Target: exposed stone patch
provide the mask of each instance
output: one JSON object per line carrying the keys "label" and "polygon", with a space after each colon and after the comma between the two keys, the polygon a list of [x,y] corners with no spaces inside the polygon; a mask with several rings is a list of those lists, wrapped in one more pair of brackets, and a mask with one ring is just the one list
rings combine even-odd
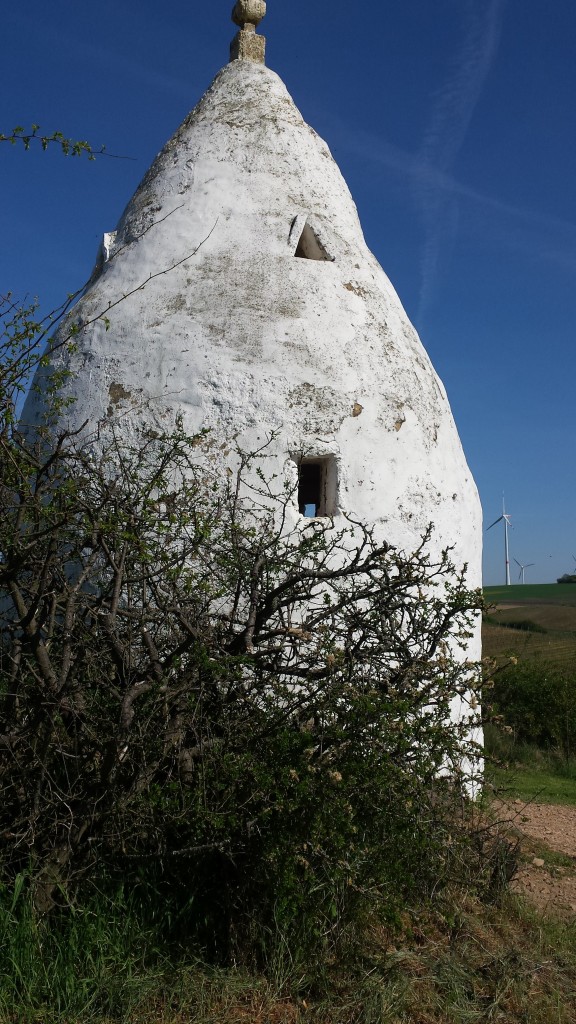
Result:
{"label": "exposed stone patch", "polygon": [[170,313],[176,313],[186,308],[186,300],[184,295],[180,294],[173,297],[166,302],[166,311]]}
{"label": "exposed stone patch", "polygon": [[290,391],[288,398],[290,407],[295,410],[295,421],[300,433],[305,432],[311,434],[320,433],[324,436],[330,433],[336,433],[346,416],[341,407],[341,398],[334,389],[327,387],[318,387],[310,383],[303,383]]}
{"label": "exposed stone patch", "polygon": [[362,287],[358,285],[354,285],[352,282],[344,283],[344,288],[349,291],[362,298],[366,298],[369,294],[367,290]]}
{"label": "exposed stone patch", "polygon": [[122,400],[127,400],[131,398],[131,392],[127,391],[122,385],[116,382],[112,382],[109,387],[109,394],[111,402],[115,405],[119,404]]}

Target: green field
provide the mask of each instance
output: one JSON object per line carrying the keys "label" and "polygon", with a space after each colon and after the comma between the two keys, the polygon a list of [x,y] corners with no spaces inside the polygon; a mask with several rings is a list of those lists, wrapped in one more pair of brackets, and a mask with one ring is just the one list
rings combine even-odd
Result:
{"label": "green field", "polygon": [[563,777],[544,770],[531,769],[521,764],[517,764],[510,767],[496,767],[490,764],[486,771],[486,777],[496,789],[499,797],[508,800],[521,799],[527,803],[532,802],[574,806],[576,802],[576,781],[572,778]]}
{"label": "green field", "polygon": [[[488,606],[483,626],[483,649],[485,655],[499,660],[513,655],[521,659],[536,659],[565,667],[576,667],[576,584],[527,584],[485,588],[484,595]],[[532,628],[519,628],[528,624]]]}
{"label": "green field", "polygon": [[487,603],[492,604],[511,603],[534,604],[560,604],[576,607],[576,582],[566,584],[521,584],[506,586],[488,587],[484,588],[484,595]]}

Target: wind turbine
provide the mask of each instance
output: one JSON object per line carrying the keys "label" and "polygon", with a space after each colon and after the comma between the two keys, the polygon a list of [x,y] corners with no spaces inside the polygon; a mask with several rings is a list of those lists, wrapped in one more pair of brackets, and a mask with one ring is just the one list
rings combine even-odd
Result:
{"label": "wind turbine", "polygon": [[514,558],[514,560],[519,567],[520,571],[518,579],[523,585],[525,582],[525,569],[535,565],[535,563],[528,563],[525,565],[521,564],[518,560]]}
{"label": "wind turbine", "polygon": [[502,515],[489,526],[486,531],[487,532],[494,526],[503,521],[504,525],[505,551],[505,579],[506,585],[510,585],[510,569],[509,552],[508,529],[511,525],[511,516],[505,512],[504,494],[502,503],[503,511]]}

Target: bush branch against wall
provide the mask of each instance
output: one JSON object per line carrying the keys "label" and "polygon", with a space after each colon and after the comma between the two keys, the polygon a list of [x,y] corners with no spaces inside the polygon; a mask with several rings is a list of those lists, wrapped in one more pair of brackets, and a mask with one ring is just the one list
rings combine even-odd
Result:
{"label": "bush branch against wall", "polygon": [[[463,766],[473,772],[479,756],[470,738],[475,721],[476,668],[456,655],[470,636],[482,601],[451,563],[449,552],[432,557],[429,530],[414,551],[405,553],[377,540],[371,528],[352,520],[316,520],[290,533],[285,512],[296,496],[266,476],[266,453],[235,453],[234,471],[226,475],[210,435],[188,437],[179,422],[169,434],[143,433],[130,444],[110,432],[106,443],[81,432],[18,433],[11,413],[14,388],[37,355],[35,322],[9,308],[4,334],[13,344],[4,386],[0,492],[0,874],[5,883],[26,872],[38,915],[48,914],[62,899],[72,900],[89,878],[131,877],[174,900],[192,933],[223,956],[279,922],[290,931],[306,926],[316,942],[327,941],[360,906],[378,904],[389,911],[415,893],[431,892],[447,879],[458,836],[445,801],[461,792]],[[57,421],[60,380],[55,380],[48,403]],[[261,465],[258,489],[245,483],[255,460]],[[455,701],[463,707],[459,722],[453,720]]]}

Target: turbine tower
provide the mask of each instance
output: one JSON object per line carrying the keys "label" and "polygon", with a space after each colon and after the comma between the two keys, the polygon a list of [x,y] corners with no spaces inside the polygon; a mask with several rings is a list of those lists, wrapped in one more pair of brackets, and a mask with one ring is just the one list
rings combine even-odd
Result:
{"label": "turbine tower", "polygon": [[535,563],[528,563],[524,565],[520,563],[517,559],[514,558],[515,563],[519,566],[520,571],[518,579],[523,585],[525,582],[525,568],[531,567],[535,565]]}
{"label": "turbine tower", "polygon": [[508,533],[508,529],[511,525],[511,516],[505,512],[505,500],[503,494],[502,506],[503,510],[502,515],[489,526],[486,531],[487,532],[494,526],[503,521],[504,525],[505,553],[505,582],[508,587],[511,583],[510,576],[509,546]]}

